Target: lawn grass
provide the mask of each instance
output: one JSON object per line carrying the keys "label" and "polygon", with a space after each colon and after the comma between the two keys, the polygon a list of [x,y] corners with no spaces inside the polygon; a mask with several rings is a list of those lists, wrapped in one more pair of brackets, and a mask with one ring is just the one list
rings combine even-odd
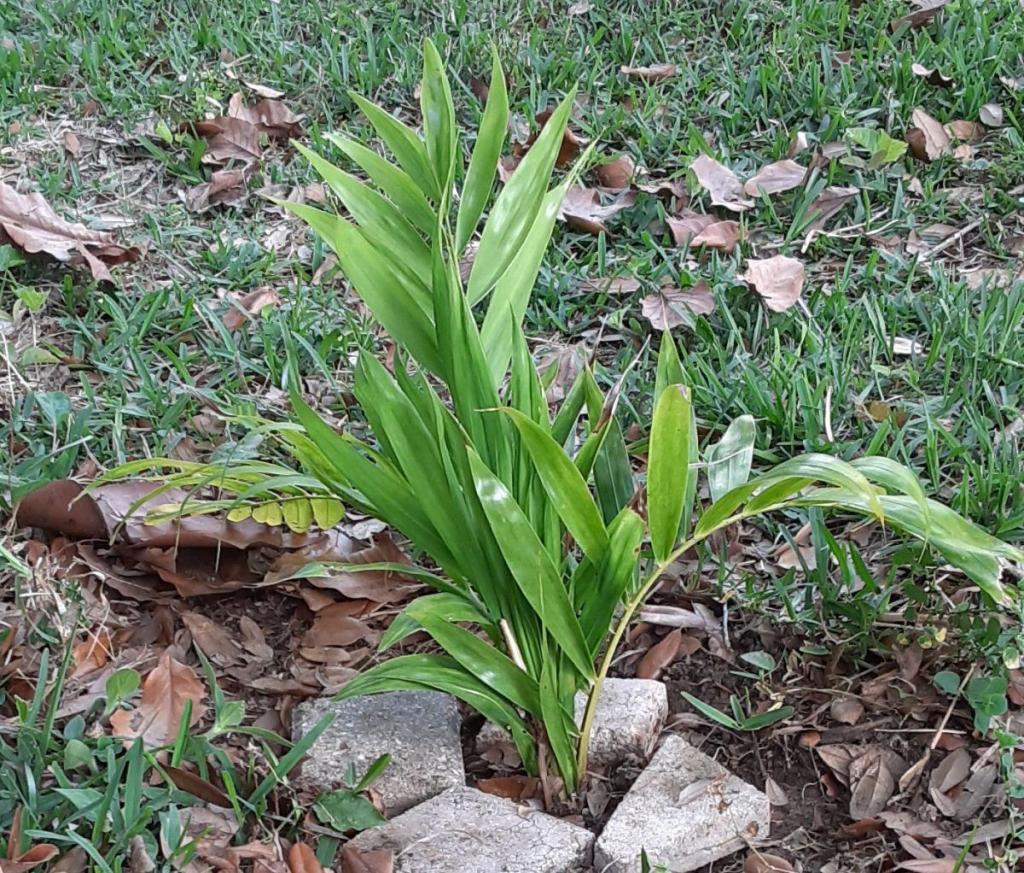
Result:
{"label": "lawn grass", "polygon": [[[625,423],[648,420],[656,335],[640,314],[640,299],[666,280],[683,287],[706,280],[717,309],[677,332],[703,433],[720,433],[734,416],[750,412],[759,422],[756,466],[815,449],[848,457],[881,452],[915,467],[930,490],[1002,538],[1024,542],[1021,417],[1024,406],[1024,284],[968,283],[964,268],[1017,269],[1024,239],[1024,93],[999,82],[1024,79],[1024,18],[1017,0],[954,0],[934,22],[919,29],[888,27],[907,7],[897,0],[852,5],[846,0],[613,3],[378,3],[230,0],[220,3],[0,0],[0,178],[44,193],[59,212],[96,226],[118,215],[132,222],[118,233],[147,247],[140,263],[116,269],[119,286],[100,286],[52,263],[0,264],[0,313],[4,374],[0,405],[1,509],[37,483],[150,455],[261,452],[240,430],[212,438],[198,417],[205,411],[286,415],[284,333],[301,337],[304,387],[323,407],[343,415],[354,351],[382,346],[369,321],[336,277],[313,280],[326,255],[323,245],[292,223],[283,242],[273,236],[285,223],[275,206],[254,195],[244,207],[190,214],[178,195],[209,174],[189,136],[144,147],[135,129],[217,115],[245,81],[281,90],[285,104],[307,116],[305,138],[336,163],[345,159],[322,135],[334,129],[369,136],[347,91],[363,92],[397,113],[414,119],[422,37],[433,36],[448,62],[461,119],[471,128],[480,111],[469,80],[489,74],[489,44],[499,47],[522,139],[534,115],[575,86],[579,93],[572,127],[599,144],[599,156],[628,153],[655,178],[685,178],[689,162],[706,150],[744,177],[785,155],[797,131],[822,144],[841,139],[850,127],[877,126],[901,140],[918,105],[940,120],[976,119],[983,104],[998,102],[1005,118],[967,161],[901,162],[875,171],[831,163],[815,183],[858,186],[858,198],[806,245],[799,191],[761,202],[741,218],[749,236],[731,256],[687,257],[660,228],[664,203],[643,194],[602,239],[559,228],[527,318],[527,332],[539,342],[587,343],[603,383],[613,384],[639,351],[624,397]],[[747,258],[786,253],[804,259],[809,271],[804,307],[770,314],[738,278]],[[306,163],[279,145],[268,150],[251,185],[304,186],[315,180]],[[276,289],[282,304],[232,334],[222,325],[227,294]],[[938,223],[961,229],[978,222],[964,239],[926,260],[890,244]],[[652,86],[620,75],[619,67],[676,63],[677,76]],[[588,280],[634,276],[642,286],[630,295],[588,290]],[[27,289],[44,293],[46,302],[5,329]],[[912,72],[916,62],[955,79],[950,89],[934,88]],[[785,587],[749,593],[751,605],[779,593],[791,618],[800,613]],[[80,160],[68,156],[61,139],[68,128],[88,144]],[[893,353],[895,336],[915,341],[913,354]],[[863,634],[876,614],[868,610],[851,622]],[[691,181],[695,207],[712,208]],[[43,350],[61,362],[32,364]]]}

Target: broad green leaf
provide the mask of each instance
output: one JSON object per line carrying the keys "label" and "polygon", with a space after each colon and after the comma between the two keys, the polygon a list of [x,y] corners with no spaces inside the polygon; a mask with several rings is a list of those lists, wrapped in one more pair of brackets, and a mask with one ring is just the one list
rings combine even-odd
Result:
{"label": "broad green leaf", "polygon": [[278,201],[281,205],[307,222],[333,249],[346,276],[380,323],[425,368],[436,373],[441,373],[441,361],[434,338],[434,329],[429,313],[433,307],[422,290],[403,279],[387,258],[372,245],[355,226],[340,217],[300,204]]}
{"label": "broad green leaf", "polygon": [[574,94],[570,93],[551,115],[537,139],[497,198],[485,225],[468,285],[467,293],[471,304],[475,304],[487,294],[510,265],[516,259],[528,237],[545,200],[548,185],[572,106]]}
{"label": "broad green leaf", "polygon": [[651,543],[657,561],[665,561],[671,553],[678,537],[689,479],[694,474],[689,467],[692,411],[685,387],[678,385],[671,385],[665,389],[657,401],[651,429],[647,478],[647,504]]}
{"label": "broad green leaf", "polygon": [[351,790],[343,789],[321,794],[314,803],[314,811],[320,822],[341,833],[352,831],[363,831],[381,824],[387,821],[380,813],[369,799]]}
{"label": "broad green leaf", "polygon": [[442,61],[434,44],[430,39],[425,39],[423,47],[423,72],[420,98],[425,142],[427,154],[433,166],[435,177],[439,180],[442,205],[447,202],[446,194],[450,188],[457,154],[456,150],[457,136],[454,107],[448,81],[445,75]]}
{"label": "broad green leaf", "polygon": [[591,567],[591,576],[594,581],[594,589],[574,590],[575,601],[580,609],[580,622],[592,652],[596,656],[606,641],[610,625],[615,612],[635,581],[639,564],[639,555],[645,532],[644,520],[633,510],[626,508],[614,519],[609,527],[609,547],[599,565]]}
{"label": "broad green leaf", "polygon": [[476,491],[509,569],[523,595],[543,622],[545,628],[584,677],[593,676],[593,665],[584,637],[558,570],[553,564],[529,521],[503,484],[486,467],[474,452],[470,456]]}
{"label": "broad green leaf", "polygon": [[449,693],[466,703],[486,718],[510,732],[527,769],[532,773],[537,770],[536,747],[522,718],[511,703],[446,656],[420,654],[400,656],[381,663],[348,681],[335,698],[339,700],[396,690],[412,690],[431,689]]}
{"label": "broad green leaf", "polygon": [[671,333],[667,330],[663,332],[657,361],[654,398],[656,403],[665,389],[672,385],[684,384],[685,380],[676,345]]}
{"label": "broad green leaf", "polygon": [[313,521],[312,507],[309,500],[302,498],[294,498],[281,501],[281,507],[285,524],[292,532],[303,533],[307,532]]}
{"label": "broad green leaf", "polygon": [[545,430],[517,410],[506,408],[502,411],[509,416],[517,428],[544,486],[549,499],[566,527],[589,558],[595,562],[600,560],[608,546],[608,537],[601,516],[582,476],[564,451]]}
{"label": "broad green leaf", "polygon": [[710,494],[713,501],[717,500],[729,491],[743,484],[748,480],[752,463],[754,443],[756,434],[755,423],[752,416],[744,415],[732,421],[720,440],[707,450],[707,471]]}
{"label": "broad green leaf", "polygon": [[463,187],[456,228],[456,252],[462,253],[475,230],[492,189],[501,153],[507,133],[509,109],[505,80],[496,47],[492,47],[492,71],[486,104]]}
{"label": "broad green leaf", "polygon": [[422,191],[404,171],[392,164],[372,150],[353,140],[336,134],[328,134],[327,138],[333,143],[363,170],[374,184],[385,194],[416,228],[428,237],[432,237],[436,229],[437,217]]}
{"label": "broad green leaf", "polygon": [[371,102],[354,92],[349,92],[350,96],[370,122],[407,175],[416,183],[426,196],[435,200],[440,200],[440,185],[429,159],[424,143],[410,128]]}
{"label": "broad green leaf", "polygon": [[[635,495],[636,487],[629,458],[621,428],[617,419],[612,419],[606,425],[594,458],[593,467],[595,489],[601,509],[602,515],[606,522],[616,517]],[[577,459],[581,464],[584,459]]]}
{"label": "broad green leaf", "polygon": [[339,500],[332,498],[316,497],[309,500],[316,525],[322,530],[328,530],[334,527],[344,516],[344,506]]}

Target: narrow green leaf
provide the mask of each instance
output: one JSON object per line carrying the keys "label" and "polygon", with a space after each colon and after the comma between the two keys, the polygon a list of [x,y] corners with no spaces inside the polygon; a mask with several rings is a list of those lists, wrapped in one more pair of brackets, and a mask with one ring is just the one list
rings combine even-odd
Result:
{"label": "narrow green leaf", "polygon": [[328,134],[327,138],[361,168],[375,185],[388,197],[419,231],[431,239],[436,229],[437,217],[422,191],[404,171],[392,164],[372,150],[353,140],[336,134]]}
{"label": "narrow green leaf", "polygon": [[517,428],[541,479],[548,497],[566,527],[579,544],[585,554],[595,562],[600,560],[608,546],[608,538],[601,516],[582,476],[564,451],[544,429],[517,410],[504,408],[503,412],[510,417]]}
{"label": "narrow green leaf", "polygon": [[530,233],[547,194],[547,188],[572,106],[574,94],[570,93],[550,116],[543,130],[497,198],[482,233],[479,247],[470,277],[467,291],[471,304],[475,304],[487,294],[517,256]]}
{"label": "narrow green leaf", "polygon": [[640,551],[645,532],[644,520],[633,510],[627,508],[622,510],[609,526],[609,547],[600,565],[590,567],[588,576],[592,581],[592,586],[580,587],[574,584],[575,601],[580,609],[580,622],[586,636],[588,644],[596,657],[606,640],[610,625],[617,608],[636,580]]}
{"label": "narrow green leaf", "polygon": [[440,200],[440,185],[427,154],[424,144],[414,131],[394,117],[358,94],[350,91],[349,95],[368,119],[407,175],[417,184],[426,196],[435,200]]}
{"label": "narrow green leaf", "polygon": [[671,385],[663,391],[657,402],[651,430],[647,478],[647,501],[651,543],[656,560],[663,561],[671,554],[678,536],[689,479],[693,474],[689,465],[692,409],[685,387],[678,385]]}
{"label": "narrow green leaf", "polygon": [[[482,610],[465,595],[444,592],[421,596],[417,601],[427,601],[418,605],[417,610],[427,609],[444,621],[451,623],[458,622],[474,623],[484,628],[492,639],[498,639],[499,635],[497,627]],[[378,651],[383,651],[423,628],[416,618],[406,609],[393,619],[387,630],[382,636],[378,645]]]}
{"label": "narrow green leaf", "polygon": [[[634,496],[636,485],[621,428],[617,419],[611,419],[605,426],[605,432],[595,455],[593,465],[595,489],[603,518],[607,522],[615,518]],[[578,458],[578,463],[584,460]]]}
{"label": "narrow green leaf", "polygon": [[423,47],[423,72],[420,98],[425,142],[427,154],[433,166],[435,176],[440,184],[441,203],[446,203],[454,171],[457,137],[454,108],[449,85],[440,56],[434,44],[430,39],[425,39]]}
{"label": "narrow green leaf", "polygon": [[543,622],[546,629],[584,677],[593,677],[593,664],[582,632],[557,568],[553,565],[544,547],[521,508],[516,503],[502,482],[491,473],[475,453],[470,453],[470,460],[477,494],[490,523],[492,531],[515,581],[526,599]]}
{"label": "narrow green leaf", "polygon": [[555,672],[555,666],[558,662],[558,652],[549,650],[543,661],[539,687],[543,722],[549,744],[560,774],[567,786],[578,785],[579,777],[576,755],[576,743],[575,736],[578,732],[570,714],[573,707],[573,697],[570,692],[567,700],[563,700]]}
{"label": "narrow green leaf", "polygon": [[684,384],[685,380],[675,341],[670,332],[666,330],[662,333],[662,337],[657,361],[654,398],[656,403],[665,389],[672,385]]}
{"label": "narrow green leaf", "polygon": [[477,136],[463,188],[458,213],[456,229],[456,252],[462,253],[475,230],[492,189],[501,153],[507,133],[509,108],[505,79],[496,47],[492,47],[493,62],[487,101]]}

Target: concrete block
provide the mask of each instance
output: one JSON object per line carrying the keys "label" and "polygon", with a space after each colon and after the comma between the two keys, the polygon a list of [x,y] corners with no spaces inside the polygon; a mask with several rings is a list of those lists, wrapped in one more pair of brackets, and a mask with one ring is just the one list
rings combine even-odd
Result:
{"label": "concrete block", "polygon": [[574,873],[588,868],[594,834],[579,826],[472,788],[463,787],[451,789],[395,818],[388,823],[359,834],[351,844],[360,852],[391,848],[395,855],[394,873]]}
{"label": "concrete block", "polygon": [[332,713],[336,719],[316,741],[302,764],[299,779],[302,787],[322,792],[342,787],[346,768],[353,762],[359,776],[382,754],[391,754],[391,762],[373,788],[382,801],[387,816],[396,815],[452,787],[465,785],[465,773],[460,740],[460,716],[455,699],[449,695],[428,691],[400,691],[339,701],[323,698],[302,702],[293,709],[293,739],[297,741],[326,713]]}
{"label": "concrete block", "polygon": [[[627,760],[646,761],[655,745],[668,713],[667,692],[663,683],[652,680],[611,678],[605,681],[595,715],[588,754],[588,769],[610,770]],[[505,730],[488,721],[481,729],[476,740],[477,751],[486,756],[489,749],[506,748],[512,741]],[[587,697],[579,693],[575,701],[575,716],[578,725],[582,722]]]}
{"label": "concrete block", "polygon": [[614,813],[595,844],[594,865],[596,873],[640,873],[640,849],[645,850],[652,865],[663,864],[673,873],[696,870],[768,836],[770,828],[770,805],[768,797],[677,736],[668,736]]}

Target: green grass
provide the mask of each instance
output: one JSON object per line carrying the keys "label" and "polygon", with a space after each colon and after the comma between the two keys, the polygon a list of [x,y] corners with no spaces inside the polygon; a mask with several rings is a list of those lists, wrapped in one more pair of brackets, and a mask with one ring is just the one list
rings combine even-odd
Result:
{"label": "green grass", "polygon": [[[140,264],[116,269],[120,287],[102,287],[51,262],[0,265],[0,313],[11,313],[23,288],[45,292],[46,304],[1,333],[0,464],[9,483],[0,490],[0,507],[34,483],[69,474],[89,458],[103,469],[138,457],[188,449],[258,454],[240,431],[211,439],[191,419],[204,410],[284,415],[284,331],[302,338],[304,387],[322,406],[344,414],[353,351],[380,343],[338,281],[311,282],[326,252],[294,223],[288,246],[264,244],[283,219],[255,194],[245,208],[190,214],[176,195],[208,174],[187,135],[154,153],[139,146],[135,126],[160,119],[171,127],[219,111],[243,80],[283,90],[283,102],[307,115],[307,140],[338,164],[345,161],[321,136],[335,128],[367,134],[347,93],[352,88],[413,119],[422,37],[433,36],[460,84],[453,90],[462,121],[472,128],[480,111],[468,81],[487,76],[492,39],[509,74],[512,105],[524,123],[575,85],[580,95],[572,125],[609,156],[625,150],[657,177],[677,177],[705,149],[745,177],[785,153],[798,130],[825,144],[855,126],[877,126],[901,139],[917,105],[943,121],[976,118],[983,103],[998,102],[1006,119],[965,163],[903,161],[875,172],[832,163],[817,184],[857,185],[862,194],[828,225],[857,230],[816,238],[802,255],[797,191],[760,203],[742,218],[752,237],[733,256],[691,260],[655,228],[663,204],[646,195],[612,224],[613,237],[602,241],[560,229],[527,318],[528,334],[569,343],[605,337],[597,352],[599,380],[611,385],[653,334],[640,315],[640,298],[666,279],[685,286],[703,278],[715,292],[717,311],[678,333],[701,427],[715,433],[742,412],[759,419],[756,467],[814,448],[849,456],[880,451],[917,468],[932,491],[1006,540],[1024,541],[1021,435],[1005,435],[1024,407],[1024,287],[972,289],[956,274],[961,250],[955,245],[930,264],[878,247],[868,236],[904,237],[935,222],[960,227],[981,220],[961,251],[966,265],[1013,268],[1024,229],[1024,91],[1009,92],[998,79],[1023,77],[1024,19],[1016,0],[954,0],[935,23],[892,34],[887,24],[908,9],[896,0],[851,5],[847,0],[616,3],[594,0],[583,15],[546,2],[378,3],[231,0],[218,4],[96,0],[0,0],[0,171],[6,181],[42,191],[61,213],[91,223],[119,214],[135,222],[120,234],[148,247]],[[808,262],[807,309],[770,315],[737,278],[747,256],[796,255]],[[838,555],[830,599],[856,636],[890,606],[887,592],[860,587],[850,545],[818,544]],[[283,305],[233,335],[222,328],[225,296],[263,286],[277,289]],[[769,589],[751,585],[746,603],[774,602],[781,616],[813,625],[821,611],[786,579]],[[284,147],[272,147],[249,186],[313,182],[311,170]],[[629,376],[622,406],[626,419],[648,421],[654,356],[648,349]],[[678,76],[652,87],[619,75],[619,65],[678,64]],[[586,279],[635,275],[642,289],[630,297],[582,291]],[[948,91],[929,86],[910,72],[915,61],[956,79]],[[87,144],[77,163],[61,147],[62,121]],[[912,357],[891,354],[891,337],[913,337],[925,351]],[[63,364],[28,365],[23,355],[41,347],[58,353]],[[900,420],[877,422],[866,412],[873,400],[888,403]],[[997,633],[978,646],[994,653],[1008,641]],[[851,63],[833,66],[834,53],[850,50]],[[694,189],[695,208],[708,205]]]}

